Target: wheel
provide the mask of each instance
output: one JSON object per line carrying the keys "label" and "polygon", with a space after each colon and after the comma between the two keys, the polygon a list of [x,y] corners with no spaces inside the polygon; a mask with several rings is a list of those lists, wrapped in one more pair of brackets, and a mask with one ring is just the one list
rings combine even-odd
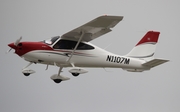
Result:
{"label": "wheel", "polygon": [[59,83],[63,80],[59,79],[54,79],[53,81],[56,83]]}
{"label": "wheel", "polygon": [[79,73],[72,73],[72,75],[76,77],[77,75],[78,77]]}
{"label": "wheel", "polygon": [[22,73],[26,76],[29,76],[31,74],[29,73]]}

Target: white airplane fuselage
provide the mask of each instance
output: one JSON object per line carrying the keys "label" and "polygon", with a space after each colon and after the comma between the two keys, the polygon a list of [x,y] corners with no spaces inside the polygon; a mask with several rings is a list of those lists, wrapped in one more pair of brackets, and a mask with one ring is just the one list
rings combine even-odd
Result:
{"label": "white airplane fuselage", "polygon": [[142,65],[142,63],[144,63],[146,61],[135,58],[132,58],[124,56],[117,55],[100,48],[90,43],[86,43],[94,47],[94,49],[90,50],[76,50],[70,61],[68,63],[67,61],[69,58],[72,52],[72,50],[61,49],[47,50],[35,50],[28,52],[25,54],[20,57],[22,57],[26,60],[32,62],[49,65],[54,65],[66,67],[72,67],[71,63],[78,67],[92,67],[97,68],[95,67],[108,68],[114,68],[133,69],[141,70],[150,69]]}

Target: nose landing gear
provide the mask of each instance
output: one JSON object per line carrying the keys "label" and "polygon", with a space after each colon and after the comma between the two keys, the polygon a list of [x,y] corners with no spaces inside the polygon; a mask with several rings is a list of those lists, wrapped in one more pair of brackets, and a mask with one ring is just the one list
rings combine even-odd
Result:
{"label": "nose landing gear", "polygon": [[30,62],[22,71],[22,72],[25,76],[29,76],[31,74],[35,73],[35,71],[27,68],[34,62]]}
{"label": "nose landing gear", "polygon": [[35,73],[35,71],[30,69],[26,69],[21,72],[26,76],[30,76],[28,75]]}

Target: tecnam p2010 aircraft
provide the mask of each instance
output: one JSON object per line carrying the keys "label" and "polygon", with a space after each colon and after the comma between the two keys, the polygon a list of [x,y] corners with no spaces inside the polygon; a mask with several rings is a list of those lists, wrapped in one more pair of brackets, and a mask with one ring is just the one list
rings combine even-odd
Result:
{"label": "tecnam p2010 aircraft", "polygon": [[88,71],[83,68],[88,67],[111,68],[121,68],[128,71],[133,72],[140,72],[148,70],[156,66],[164,63],[168,61],[168,60],[154,58],[154,55],[156,46],[160,32],[152,31],[148,31],[145,35],[127,55],[122,56],[109,52],[94,45],[89,42],[111,31],[111,27],[112,28],[120,22],[123,18],[123,16],[101,16],[71,31],[66,33],[60,37],[60,36],[53,37],[47,40],[39,42],[20,42],[21,37],[13,43],[7,45],[12,48],[9,50],[14,49],[16,54],[28,61],[29,63],[21,72],[26,76],[28,76],[36,71],[27,68],[34,63],[44,64],[48,66],[46,68],[47,70],[49,65],[54,65],[59,67],[58,73],[50,77],[54,82],[59,83],[65,80],[69,80],[69,78],[64,76],[60,75],[61,72],[64,67],[70,67],[69,72],[74,76],[88,72]]}

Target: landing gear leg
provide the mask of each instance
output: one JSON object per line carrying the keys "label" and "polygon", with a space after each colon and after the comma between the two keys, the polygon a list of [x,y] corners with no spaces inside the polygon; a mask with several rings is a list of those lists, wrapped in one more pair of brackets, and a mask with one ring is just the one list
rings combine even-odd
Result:
{"label": "landing gear leg", "polygon": [[30,62],[27,66],[23,68],[23,70],[28,68],[29,66],[33,64],[33,62]]}
{"label": "landing gear leg", "polygon": [[[55,79],[54,80],[55,83],[59,83],[63,80],[61,79],[57,79],[59,78]],[[58,73],[57,77],[58,76],[60,76],[61,71],[63,67],[60,67]]]}

